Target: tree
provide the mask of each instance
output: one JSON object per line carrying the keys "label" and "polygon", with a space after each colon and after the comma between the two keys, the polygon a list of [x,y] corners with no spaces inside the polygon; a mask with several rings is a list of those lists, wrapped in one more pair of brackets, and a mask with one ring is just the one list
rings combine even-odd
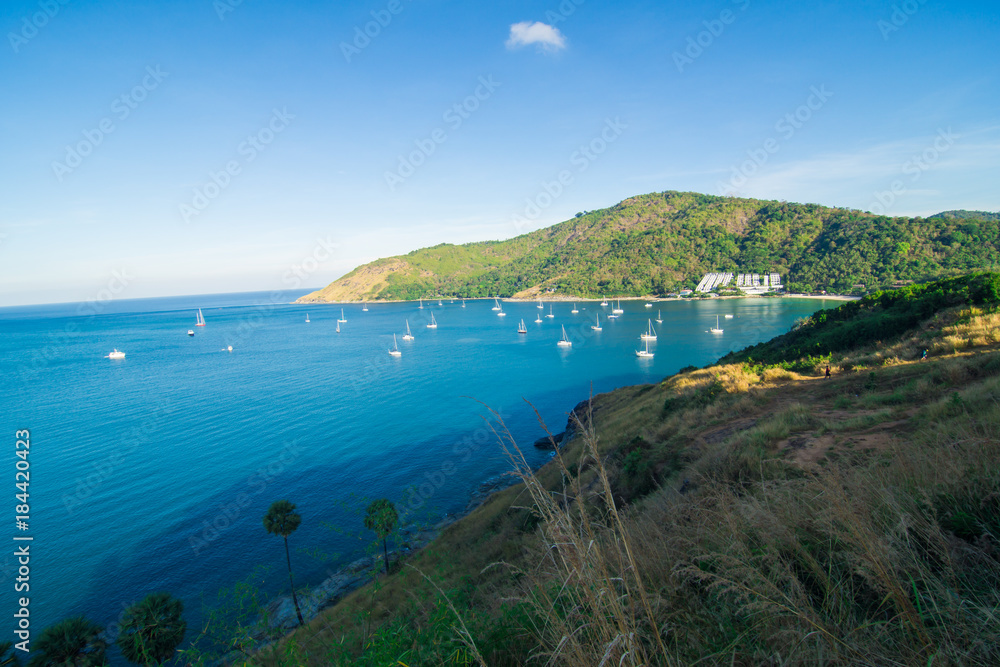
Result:
{"label": "tree", "polygon": [[286,558],[293,601],[300,627],[304,623],[295,592],[288,545],[288,537],[301,525],[301,516],[295,512],[296,505],[286,500],[278,500],[271,504],[263,519],[264,526],[269,533],[283,537],[286,551]]}
{"label": "tree", "polygon": [[82,617],[75,615],[43,630],[33,645],[33,654],[28,667],[43,667],[54,665],[77,667],[92,667],[109,665],[105,653],[108,644],[99,636],[105,628]]}
{"label": "tree", "polygon": [[125,659],[135,664],[144,665],[160,664],[166,661],[173,655],[185,635],[186,623],[182,617],[184,603],[167,593],[151,593],[141,601],[127,608],[124,615],[117,643]]}
{"label": "tree", "polygon": [[364,522],[366,528],[374,531],[383,541],[386,574],[389,574],[389,563],[387,551],[387,537],[392,531],[398,520],[398,513],[391,501],[383,498],[374,501],[368,506]]}
{"label": "tree", "polygon": [[14,648],[13,642],[9,641],[0,642],[0,667],[7,667],[11,666],[20,667],[20,661]]}

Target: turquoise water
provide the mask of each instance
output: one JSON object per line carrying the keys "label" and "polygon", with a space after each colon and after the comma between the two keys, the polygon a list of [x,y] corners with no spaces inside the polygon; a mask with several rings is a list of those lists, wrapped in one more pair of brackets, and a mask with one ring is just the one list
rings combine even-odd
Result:
{"label": "turquoise water", "polygon": [[[554,317],[537,324],[535,303],[506,303],[504,319],[491,310],[492,301],[426,302],[423,311],[415,303],[344,305],[347,322],[335,333],[340,306],[288,306],[299,293],[258,293],[120,301],[94,307],[71,304],[0,309],[0,366],[5,385],[0,404],[8,448],[8,477],[13,488],[15,429],[31,429],[31,613],[35,630],[78,612],[102,623],[113,623],[123,607],[158,589],[184,598],[191,629],[202,599],[246,576],[258,562],[275,566],[261,586],[276,593],[286,586],[281,541],[265,532],[260,519],[271,501],[285,497],[298,505],[304,522],[290,540],[297,584],[318,584],[337,561],[322,562],[313,549],[349,560],[360,542],[323,526],[325,521],[357,534],[362,521],[342,505],[361,505],[361,498],[390,497],[411,517],[429,520],[463,509],[478,484],[509,469],[483,420],[486,404],[501,412],[534,464],[549,458],[529,445],[542,433],[524,398],[532,402],[556,433],[564,429],[567,412],[588,395],[628,384],[656,381],[686,365],[705,365],[725,353],[787,331],[794,321],[826,305],[819,301],[759,299],[661,303],[648,310],[639,302],[621,302],[626,314],[609,322],[598,303],[554,304]],[[652,360],[637,359],[638,337],[659,309],[663,313]],[[0,583],[10,592],[16,574],[11,557],[0,558]],[[189,338],[199,306],[208,324]],[[128,354],[121,362],[104,358],[114,347]],[[725,312],[723,335],[707,332]],[[558,348],[563,324],[574,346]],[[388,356],[394,332],[402,357]],[[407,318],[416,340],[401,341]],[[425,326],[432,312],[440,325],[435,331]],[[589,329],[599,312],[604,331]],[[529,334],[515,333],[523,317]]]}

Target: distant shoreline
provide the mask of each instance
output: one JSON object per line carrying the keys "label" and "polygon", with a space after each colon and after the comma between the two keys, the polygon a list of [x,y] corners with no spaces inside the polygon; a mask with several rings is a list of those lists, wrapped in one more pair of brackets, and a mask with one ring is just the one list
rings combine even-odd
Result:
{"label": "distant shoreline", "polygon": [[[862,299],[858,296],[834,294],[819,295],[790,293],[783,293],[779,295],[763,295],[751,294],[714,296],[706,299],[701,297],[641,297],[631,296],[625,297],[611,296],[604,299],[611,301],[639,301],[653,303],[734,299],[757,298],[788,298],[822,300],[852,301]],[[525,298],[499,297],[501,301],[513,303],[533,303],[540,299],[544,302],[565,302],[588,303],[593,302],[600,303],[603,299],[565,296],[561,295],[550,295],[546,297]],[[380,299],[378,300],[350,301],[325,301],[291,302],[291,305],[330,305],[343,304],[352,305],[365,304],[410,303],[413,299]],[[495,297],[474,297],[472,298],[448,298],[448,302],[490,300]],[[431,306],[440,299],[423,299]],[[447,300],[442,297],[441,301]]]}

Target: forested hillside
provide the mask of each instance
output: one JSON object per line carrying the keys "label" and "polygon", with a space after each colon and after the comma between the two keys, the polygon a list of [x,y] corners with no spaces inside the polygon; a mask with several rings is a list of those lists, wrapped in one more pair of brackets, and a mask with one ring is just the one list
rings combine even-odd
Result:
{"label": "forested hillside", "polygon": [[612,207],[583,214],[565,222],[505,241],[473,243],[459,246],[444,244],[367,264],[301,301],[409,299],[442,295],[458,297],[511,296],[529,297],[552,289],[559,294],[579,297],[661,295],[692,286],[707,271],[779,272],[792,291],[852,292],[859,283],[870,289],[908,280],[923,281],[1000,266],[1000,214],[954,211],[927,218],[886,217],[850,209],[670,191],[633,197]]}

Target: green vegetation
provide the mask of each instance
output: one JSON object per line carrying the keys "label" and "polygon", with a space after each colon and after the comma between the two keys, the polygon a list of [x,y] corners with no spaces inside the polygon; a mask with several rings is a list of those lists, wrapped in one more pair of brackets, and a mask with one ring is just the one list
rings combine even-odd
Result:
{"label": "green vegetation", "polygon": [[385,572],[389,575],[389,560],[387,548],[387,539],[398,522],[398,514],[392,502],[387,499],[379,499],[374,501],[368,506],[364,520],[364,524],[367,529],[374,531],[383,542]]}
{"label": "green vegetation", "polygon": [[286,561],[292,597],[300,627],[304,622],[300,609],[294,585],[288,543],[288,537],[295,532],[301,523],[301,515],[295,512],[296,505],[286,500],[273,501],[263,519],[264,527],[269,533],[283,537],[286,554]]}
{"label": "green vegetation", "polygon": [[125,660],[140,665],[154,665],[164,663],[172,657],[184,636],[186,624],[182,617],[184,603],[167,593],[152,593],[142,600],[126,609],[117,643]]}
{"label": "green vegetation", "polygon": [[848,293],[894,286],[899,281],[926,281],[978,270],[1000,268],[1000,214],[955,211],[928,218],[888,217],[842,208],[676,192],[665,192],[632,197],[610,208],[579,215],[571,220],[505,241],[435,246],[360,267],[322,290],[304,297],[301,301],[371,300],[378,299],[412,300],[438,295],[470,298],[492,296],[530,296],[550,289],[560,294],[584,297],[662,295],[695,286],[704,272],[722,270],[781,273],[791,291]]}
{"label": "green vegetation", "polygon": [[95,667],[107,665],[106,651],[107,645],[101,634],[105,628],[80,616],[76,616],[64,620],[45,629],[32,645],[32,657],[28,664],[32,667],[44,667],[55,665],[77,667]]}

